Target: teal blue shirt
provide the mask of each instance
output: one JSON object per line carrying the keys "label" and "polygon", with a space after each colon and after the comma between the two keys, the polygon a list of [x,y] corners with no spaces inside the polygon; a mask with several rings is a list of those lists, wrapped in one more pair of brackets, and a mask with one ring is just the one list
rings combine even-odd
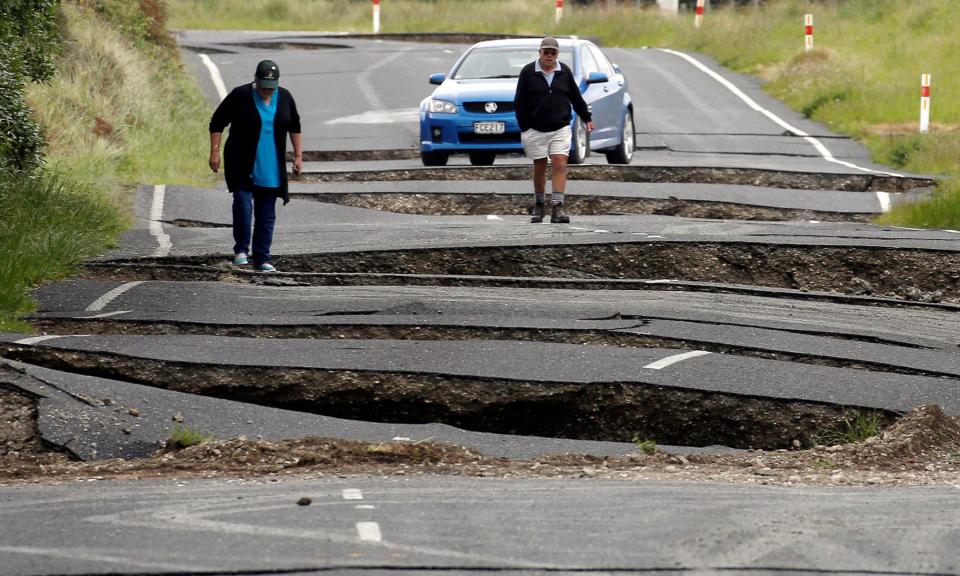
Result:
{"label": "teal blue shirt", "polygon": [[268,188],[277,188],[281,186],[280,169],[274,132],[274,119],[276,114],[279,97],[279,91],[275,89],[268,106],[263,100],[257,90],[253,90],[253,97],[261,119],[261,128],[253,170],[252,177],[253,181],[256,186]]}

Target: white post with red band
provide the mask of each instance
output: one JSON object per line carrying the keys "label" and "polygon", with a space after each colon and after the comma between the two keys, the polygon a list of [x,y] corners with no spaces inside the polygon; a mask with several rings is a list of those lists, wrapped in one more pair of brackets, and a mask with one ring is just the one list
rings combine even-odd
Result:
{"label": "white post with red band", "polygon": [[563,13],[563,6],[564,0],[556,0],[555,19],[555,23],[559,23],[561,21]]}
{"label": "white post with red band", "polygon": [[805,51],[811,51],[814,47],[814,18],[813,14],[805,14]]}
{"label": "white post with red band", "polygon": [[373,34],[380,34],[380,0],[373,0]]}
{"label": "white post with red band", "polygon": [[920,129],[920,133],[925,134],[929,132],[931,105],[931,74],[922,74],[921,79],[921,106]]}
{"label": "white post with red band", "polygon": [[705,0],[697,0],[696,8],[695,23],[695,28],[700,28],[702,24],[703,19],[704,9]]}

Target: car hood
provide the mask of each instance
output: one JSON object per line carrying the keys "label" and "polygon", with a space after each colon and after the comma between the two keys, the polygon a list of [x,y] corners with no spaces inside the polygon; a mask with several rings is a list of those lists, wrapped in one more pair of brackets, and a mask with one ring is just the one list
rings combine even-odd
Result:
{"label": "car hood", "polygon": [[447,80],[434,91],[433,98],[446,100],[456,103],[467,101],[479,101],[483,100],[496,101],[513,101],[515,95],[517,82],[517,78],[507,78],[505,79],[468,80]]}

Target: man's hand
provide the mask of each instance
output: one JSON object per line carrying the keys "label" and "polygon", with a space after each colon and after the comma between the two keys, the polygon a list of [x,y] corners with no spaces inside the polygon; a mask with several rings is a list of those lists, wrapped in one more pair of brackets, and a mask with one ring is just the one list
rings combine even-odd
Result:
{"label": "man's hand", "polygon": [[217,173],[219,169],[221,160],[220,158],[219,151],[211,151],[209,161],[209,165],[211,169],[214,173]]}
{"label": "man's hand", "polygon": [[292,166],[294,176],[299,176],[302,171],[302,164],[303,162],[302,157],[295,157],[293,160],[293,164]]}
{"label": "man's hand", "polygon": [[588,133],[590,133],[594,130],[595,126],[593,121],[591,121],[586,123],[586,128]]}

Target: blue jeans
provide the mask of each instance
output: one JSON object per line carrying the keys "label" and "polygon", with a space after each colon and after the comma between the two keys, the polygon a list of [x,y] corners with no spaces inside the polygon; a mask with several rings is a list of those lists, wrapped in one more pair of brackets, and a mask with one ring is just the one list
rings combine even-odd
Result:
{"label": "blue jeans", "polygon": [[[272,242],[276,213],[275,206],[277,198],[274,194],[267,192],[255,192],[242,190],[233,192],[233,221],[234,253],[244,253],[249,254],[254,265],[266,263],[271,261],[270,249]],[[251,237],[251,222],[252,224],[252,252],[250,251]]]}

